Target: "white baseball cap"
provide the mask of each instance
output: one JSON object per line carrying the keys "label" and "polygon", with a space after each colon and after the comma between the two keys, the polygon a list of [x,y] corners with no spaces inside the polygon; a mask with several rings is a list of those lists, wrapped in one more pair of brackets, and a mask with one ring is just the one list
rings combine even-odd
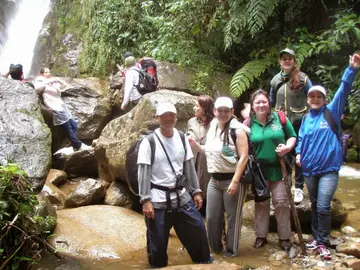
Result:
{"label": "white baseball cap", "polygon": [[215,109],[217,109],[221,107],[224,107],[232,109],[233,108],[233,104],[232,100],[228,97],[220,97],[218,98],[217,98],[214,105],[215,107]]}
{"label": "white baseball cap", "polygon": [[176,107],[171,103],[167,102],[165,103],[161,103],[157,106],[156,115],[156,116],[160,116],[167,112],[171,112],[172,113],[177,114],[177,112]]}
{"label": "white baseball cap", "polygon": [[316,86],[312,86],[308,91],[307,96],[312,92],[318,91],[320,92],[325,96],[326,96],[326,92],[325,88],[319,85],[314,85]]}

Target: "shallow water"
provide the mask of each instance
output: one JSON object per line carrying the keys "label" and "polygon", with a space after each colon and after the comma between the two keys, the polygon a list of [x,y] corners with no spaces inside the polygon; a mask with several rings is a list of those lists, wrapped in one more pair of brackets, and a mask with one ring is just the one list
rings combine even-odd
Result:
{"label": "shallow water", "polygon": [[[95,261],[74,261],[70,259],[64,260],[58,260],[55,256],[47,254],[43,254],[42,260],[39,265],[35,266],[34,269],[38,269],[77,270],[88,269],[92,270],[99,269],[113,270],[118,269],[145,269],[149,268],[146,256],[146,250],[144,249],[128,255],[125,259],[117,260],[103,259]],[[235,258],[230,258],[215,254],[213,256],[215,260],[214,263],[219,263],[223,261],[253,268],[264,266],[270,264],[267,260],[270,254],[274,251],[278,244],[276,234],[269,234],[269,244],[263,248],[255,250],[252,247],[255,237],[253,229],[242,227],[242,236],[240,252],[240,256]],[[338,198],[344,203],[352,203],[359,207],[360,185],[360,164],[346,164],[341,169],[340,174],[339,185],[335,195]],[[169,266],[178,265],[192,264],[187,252],[183,250],[181,244],[173,231],[172,231],[169,243],[168,251],[169,261]],[[78,182],[72,182],[65,185],[63,191],[69,194],[78,184]],[[288,269],[289,265],[285,265],[275,269]]]}

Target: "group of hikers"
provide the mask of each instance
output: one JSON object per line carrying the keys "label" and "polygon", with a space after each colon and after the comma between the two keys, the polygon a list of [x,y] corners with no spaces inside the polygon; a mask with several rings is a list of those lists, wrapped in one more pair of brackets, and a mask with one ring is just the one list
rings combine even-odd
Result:
{"label": "group of hikers", "polygon": [[[290,201],[284,181],[291,181],[291,164],[288,168],[290,179],[285,179],[279,159],[289,156],[295,156],[295,182],[294,201],[299,204],[304,198],[303,186],[306,182],[311,204],[313,239],[306,244],[306,248],[317,250],[322,259],[332,259],[329,247],[331,201],[337,187],[340,167],[343,163],[342,148],[338,133],[341,119],[360,61],[360,55],[355,53],[349,57],[349,67],[345,70],[338,89],[332,101],[327,104],[325,87],[313,85],[307,75],[297,67],[295,52],[287,47],[279,53],[279,61],[281,70],[271,81],[270,96],[266,90],[259,89],[252,94],[247,118],[242,124],[234,115],[233,101],[228,97],[219,97],[214,101],[210,96],[204,95],[197,97],[193,117],[188,122],[186,134],[176,129],[177,109],[171,102],[158,103],[155,116],[160,127],[140,141],[137,159],[137,176],[140,199],[147,229],[147,251],[149,264],[153,267],[165,267],[168,263],[167,249],[170,230],[173,227],[192,260],[197,263],[211,263],[213,259],[209,252],[220,253],[230,257],[239,255],[243,208],[250,186],[243,181],[250,154],[255,156],[270,193],[276,221],[280,248],[288,252],[292,245],[290,241],[291,231]],[[31,86],[41,97],[44,103],[53,113],[53,124],[64,128],[75,150],[90,148],[77,138],[77,124],[61,98],[61,92],[68,86],[62,80],[52,77],[49,68],[43,68]],[[125,111],[136,105],[145,93],[155,91],[158,84],[156,65],[150,58],[143,58],[138,63],[131,52],[124,54],[125,72],[124,96],[121,108]],[[256,237],[253,247],[260,248],[267,244],[270,214],[270,199],[255,202],[255,231]],[[24,83],[21,65],[11,65],[8,73],[4,75]],[[270,108],[275,105],[275,112]]]}
{"label": "group of hikers", "polygon": [[[349,55],[349,66],[345,71],[340,82],[340,86],[331,102],[327,102],[325,88],[319,85],[313,85],[307,75],[300,71],[296,64],[296,56],[293,50],[286,48],[279,53],[279,61],[282,70],[272,79],[270,94],[262,89],[256,91],[252,94],[250,102],[250,112],[242,124],[234,115],[233,101],[228,97],[219,97],[214,101],[210,96],[202,95],[198,97],[194,109],[195,116],[188,121],[186,136],[175,128],[177,117],[177,110],[172,103],[159,103],[156,112],[156,118],[160,127],[141,140],[137,158],[138,170],[139,193],[147,230],[147,251],[149,264],[153,267],[163,267],[168,264],[167,249],[170,229],[173,227],[192,260],[197,263],[211,263],[213,259],[209,252],[222,253],[226,256],[239,256],[243,205],[249,189],[248,184],[242,182],[250,154],[255,155],[270,194],[276,220],[280,248],[285,251],[290,251],[291,222],[290,201],[285,182],[291,180],[291,165],[287,167],[289,178],[285,180],[280,160],[287,156],[294,156],[295,170],[295,202],[300,203],[304,198],[303,186],[305,181],[311,202],[312,224],[313,239],[306,244],[306,248],[316,250],[322,259],[328,260],[332,258],[329,242],[331,227],[331,202],[337,187],[340,167],[343,163],[342,147],[339,138],[339,128],[341,119],[360,61],[360,54]],[[256,237],[253,247],[260,248],[267,244],[270,214],[270,199],[255,202],[255,231]],[[201,215],[205,215],[206,227]],[[275,112],[270,108],[275,104]]]}

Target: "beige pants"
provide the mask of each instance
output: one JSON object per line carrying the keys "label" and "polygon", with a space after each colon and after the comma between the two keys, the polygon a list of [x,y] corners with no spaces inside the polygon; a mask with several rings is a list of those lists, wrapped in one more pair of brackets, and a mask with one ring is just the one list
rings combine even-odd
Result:
{"label": "beige pants", "polygon": [[[272,197],[272,203],[275,209],[274,211],[275,217],[277,221],[277,226],[278,236],[280,240],[286,240],[290,238],[291,234],[290,207],[289,201],[287,195],[285,185],[283,181],[266,181],[271,193]],[[267,237],[268,232],[269,228],[270,210],[270,199],[263,202],[259,202],[255,203],[255,226],[256,236],[263,238]]]}

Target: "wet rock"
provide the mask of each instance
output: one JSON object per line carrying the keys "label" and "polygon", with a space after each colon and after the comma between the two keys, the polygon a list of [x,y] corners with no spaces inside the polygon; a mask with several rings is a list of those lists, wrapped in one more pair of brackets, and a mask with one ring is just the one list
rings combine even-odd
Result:
{"label": "wet rock", "polygon": [[67,176],[66,172],[60,170],[52,169],[51,169],[47,177],[46,182],[48,182],[58,187],[66,183],[67,177]]}
{"label": "wet rock", "polygon": [[344,223],[344,225],[348,225],[354,228],[355,230],[360,231],[360,209],[354,211],[352,211],[349,213]]}
{"label": "wet rock", "polygon": [[66,196],[59,188],[47,181],[44,186],[42,190],[42,193],[48,198],[51,203],[51,204],[60,205],[64,205],[66,198]]}
{"label": "wet rock", "polygon": [[125,167],[126,153],[131,146],[140,138],[141,134],[147,134],[150,130],[154,130],[158,125],[154,117],[157,104],[166,101],[170,101],[176,106],[178,111],[176,127],[180,130],[184,130],[188,120],[193,116],[193,107],[195,103],[195,97],[185,93],[165,90],[161,90],[145,95],[137,105],[128,113],[111,121],[103,130],[95,148],[95,156],[99,163],[99,167],[107,172],[108,177],[111,182],[117,178],[126,183]]}
{"label": "wet rock", "polygon": [[[348,211],[352,211],[359,209],[358,208],[355,203],[348,202],[344,202],[343,204],[344,208]],[[348,213],[350,214],[352,212]]]}
{"label": "wet rock", "polygon": [[66,172],[68,177],[85,176],[92,177],[96,177],[98,173],[98,167],[97,162],[94,156],[94,149],[89,149],[87,150],[80,150],[73,152],[72,150],[70,154],[66,154],[61,152],[53,156],[53,167]]}
{"label": "wet rock", "polygon": [[345,265],[350,268],[354,270],[360,270],[360,260],[358,259],[349,259],[345,260]]}
{"label": "wet rock", "polygon": [[68,197],[65,201],[65,206],[68,207],[82,206],[101,202],[104,198],[105,194],[105,189],[101,184],[100,182],[94,179],[89,178],[85,181],[79,184],[79,185]]}
{"label": "wet rock", "polygon": [[0,77],[0,113],[1,117],[0,122],[0,159],[4,159],[18,164],[20,168],[26,171],[31,181],[34,185],[40,191],[51,166],[51,134],[49,128],[47,127],[41,114],[37,96],[33,88],[25,86],[18,81]]}
{"label": "wet rock", "polygon": [[[146,229],[143,216],[135,212],[125,208],[105,205],[91,205],[77,208],[58,210],[57,226],[52,236],[49,240],[50,244],[56,248],[59,255],[82,260],[91,260],[104,258],[119,259],[126,259],[129,254],[128,260],[131,260],[130,254],[140,250],[145,250],[146,246]],[[147,257],[144,252],[144,259]]]}
{"label": "wet rock", "polygon": [[336,247],[336,251],[340,253],[344,253],[345,254],[354,256],[358,258],[360,258],[360,243],[352,242],[348,242],[341,244]]}
{"label": "wet rock", "polygon": [[124,184],[117,181],[113,181],[107,190],[106,193],[104,203],[109,205],[125,207],[126,208],[131,208],[133,203],[132,204],[132,199],[131,192],[128,187]]}
{"label": "wet rock", "polygon": [[345,226],[341,228],[341,232],[348,235],[356,235],[358,233],[357,230],[356,231],[353,227],[349,226]]}
{"label": "wet rock", "polygon": [[[36,196],[39,202],[39,204],[40,205],[36,206],[36,215],[39,216],[43,217],[50,216],[56,219],[57,218],[57,214],[55,209],[53,205],[50,202],[46,195],[42,192],[36,195]],[[52,223],[54,224],[43,224],[44,227],[41,229],[44,231],[52,231],[56,226],[56,222]]]}

